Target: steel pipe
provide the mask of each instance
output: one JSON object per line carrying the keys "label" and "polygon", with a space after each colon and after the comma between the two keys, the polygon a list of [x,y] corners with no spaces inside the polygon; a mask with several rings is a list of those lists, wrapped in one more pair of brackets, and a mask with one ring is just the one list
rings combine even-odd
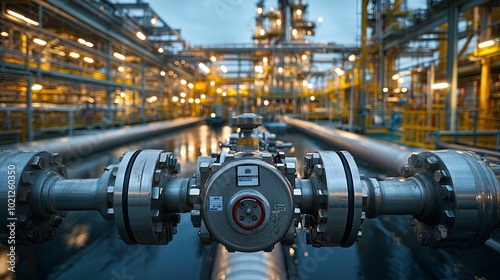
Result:
{"label": "steel pipe", "polygon": [[335,129],[329,129],[319,125],[306,121],[300,120],[285,116],[283,121],[308,135],[316,137],[342,150],[346,150],[353,155],[355,159],[362,160],[375,167],[395,175],[400,175],[401,170],[404,166],[412,153],[419,150],[376,140],[360,135]]}
{"label": "steel pipe", "polygon": [[217,245],[212,268],[211,279],[241,280],[246,279],[288,279],[286,265],[284,257],[283,247],[278,242],[271,252],[264,252],[262,251],[250,253],[235,252],[231,253],[226,250],[223,245],[217,244]]}
{"label": "steel pipe", "polygon": [[194,125],[202,121],[202,118],[186,118],[182,119],[171,120],[140,125],[105,131],[87,135],[69,137],[40,141],[35,141],[16,144],[2,147],[2,149],[14,149],[35,150],[50,151],[54,153],[58,153],[65,158],[70,157],[78,157],[85,156],[131,142],[142,140],[157,134],[183,128],[190,125]]}

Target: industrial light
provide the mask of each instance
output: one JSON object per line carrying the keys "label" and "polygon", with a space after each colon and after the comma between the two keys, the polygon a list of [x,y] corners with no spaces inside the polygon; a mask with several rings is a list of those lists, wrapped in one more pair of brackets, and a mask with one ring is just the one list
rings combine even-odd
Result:
{"label": "industrial light", "polygon": [[431,86],[432,89],[444,89],[449,87],[449,84],[447,82],[444,82],[440,83],[436,83]]}
{"label": "industrial light", "polygon": [[223,73],[227,73],[227,71],[228,71],[226,66],[225,65],[221,65],[220,68]]}
{"label": "industrial light", "polygon": [[180,82],[182,85],[186,85],[187,83],[187,81],[183,79],[182,78]]}
{"label": "industrial light", "polygon": [[296,9],[296,13],[298,16],[302,15],[302,10],[298,9],[297,11]]}
{"label": "industrial light", "polygon": [[201,102],[202,101],[198,98],[196,98],[195,101],[196,104],[200,104]]}
{"label": "industrial light", "polygon": [[226,92],[222,92],[222,96],[224,97],[228,94]]}
{"label": "industrial light", "polygon": [[10,36],[9,35],[7,32],[3,31],[2,33],[1,31],[1,36],[6,37]]}
{"label": "industrial light", "polygon": [[44,46],[48,43],[47,42],[43,40],[38,38],[34,38],[33,41],[35,43],[39,45]]}
{"label": "industrial light", "polygon": [[211,56],[210,60],[213,62],[217,61],[216,60],[216,57],[215,56]]}
{"label": "industrial light", "polygon": [[206,95],[204,94],[202,94],[200,95],[201,99],[206,99]]}
{"label": "industrial light", "polygon": [[39,23],[26,17],[23,15],[15,12],[11,10],[7,9],[7,13],[10,15],[22,20],[28,23],[29,24],[36,26],[39,26]]}
{"label": "industrial light", "polygon": [[216,92],[220,94],[221,92],[222,94],[222,89],[221,88],[217,88]]}
{"label": "industrial light", "polygon": [[125,92],[122,91],[120,94],[120,97],[124,98],[126,96]]}
{"label": "industrial light", "polygon": [[293,29],[292,32],[292,36],[297,36],[298,32],[297,33],[297,29]]}
{"label": "industrial light", "polygon": [[277,19],[276,22],[277,25],[281,25],[281,20],[279,19]]}
{"label": "industrial light", "polygon": [[321,23],[325,20],[321,17],[319,17],[317,21],[320,23]]}
{"label": "industrial light", "polygon": [[496,43],[495,42],[494,40],[489,40],[487,41],[481,42],[478,44],[478,48],[484,48],[492,46]]}
{"label": "industrial light", "polygon": [[94,63],[94,59],[93,59],[89,57],[84,57],[83,60],[88,63]]}
{"label": "industrial light", "polygon": [[210,86],[214,86],[215,85],[215,81],[210,81]]}
{"label": "industrial light", "polygon": [[193,83],[189,83],[188,86],[190,89],[194,88],[194,84]]}
{"label": "industrial light", "polygon": [[257,10],[257,12],[259,15],[263,13],[263,8],[262,7],[258,7]]}
{"label": "industrial light", "polygon": [[185,103],[185,99],[183,98],[179,101],[183,104]]}
{"label": "industrial light", "polygon": [[405,93],[409,90],[407,88],[403,87],[401,90],[401,92]]}
{"label": "industrial light", "polygon": [[161,76],[165,76],[166,72],[165,74],[165,71],[161,71],[160,74]]}
{"label": "industrial light", "polygon": [[341,76],[345,74],[345,71],[340,68],[341,67],[336,67],[335,69],[335,73],[339,76]]}
{"label": "industrial light", "polygon": [[146,40],[146,34],[145,36],[142,32],[138,31],[136,34],[137,37],[141,40]]}
{"label": "industrial light", "polygon": [[78,58],[81,56],[79,54],[74,52],[70,52],[69,56],[74,58]]}
{"label": "industrial light", "polygon": [[304,53],[301,57],[301,58],[303,61],[307,60],[307,55],[305,54]]}
{"label": "industrial light", "polygon": [[385,87],[381,90],[385,93],[386,93],[390,90],[386,87]]}
{"label": "industrial light", "polygon": [[156,17],[153,17],[153,19],[152,17],[150,21],[153,26],[156,25],[157,21]]}
{"label": "industrial light", "polygon": [[263,102],[265,106],[268,106],[269,105],[269,101],[268,100],[264,100],[264,102]]}
{"label": "industrial light", "polygon": [[157,97],[155,96],[151,96],[148,101],[150,103],[155,102],[157,99]]}
{"label": "industrial light", "polygon": [[309,88],[307,89],[312,89],[313,88],[313,84],[312,83],[308,83],[307,87]]}
{"label": "industrial light", "polygon": [[159,49],[158,47],[158,52],[161,53],[165,52],[164,51],[164,49],[160,47]]}
{"label": "industrial light", "polygon": [[268,58],[266,57],[263,58],[263,63],[267,63],[268,62]]}
{"label": "industrial light", "polygon": [[206,74],[210,73],[210,71],[209,67],[208,67],[203,63],[199,63],[198,65],[200,69],[204,71]]}
{"label": "industrial light", "polygon": [[351,54],[348,58],[349,61],[354,62],[356,59],[356,55],[355,54]]}
{"label": "industrial light", "polygon": [[308,81],[307,80],[303,80],[303,85],[305,88],[308,84]]}
{"label": "industrial light", "polygon": [[186,93],[185,92],[181,92],[180,95],[182,98],[186,97]]}
{"label": "industrial light", "polygon": [[113,56],[121,60],[125,60],[125,56],[124,55],[117,52],[115,52],[114,51]]}
{"label": "industrial light", "polygon": [[194,102],[194,98],[189,98],[188,101],[189,103],[193,103]]}
{"label": "industrial light", "polygon": [[392,76],[392,80],[397,80],[401,77],[400,76],[399,74],[395,74]]}
{"label": "industrial light", "polygon": [[217,115],[215,113],[211,113],[210,116],[211,118],[215,118]]}
{"label": "industrial light", "polygon": [[281,67],[279,67],[278,70],[279,73],[282,73],[283,72],[283,68]]}
{"label": "industrial light", "polygon": [[95,45],[91,42],[87,41],[86,40],[82,38],[78,38],[77,41],[78,42],[83,45],[85,45],[91,48]]}
{"label": "industrial light", "polygon": [[260,65],[256,65],[254,68],[256,73],[263,73],[263,67]]}
{"label": "industrial light", "polygon": [[172,99],[173,102],[178,102],[179,100],[180,99],[176,96],[173,96]]}
{"label": "industrial light", "polygon": [[56,54],[60,55],[61,56],[66,56],[66,53],[62,51],[58,50],[56,50],[52,51]]}
{"label": "industrial light", "polygon": [[316,100],[315,99],[315,96],[311,96],[310,99],[312,101]]}
{"label": "industrial light", "polygon": [[122,66],[119,66],[118,69],[119,72],[122,72],[126,69]]}
{"label": "industrial light", "polygon": [[37,91],[43,89],[43,86],[40,84],[35,84],[37,83],[33,84],[31,88],[33,91]]}
{"label": "industrial light", "polygon": [[264,29],[260,29],[259,33],[262,37],[263,36],[267,33],[266,32]]}

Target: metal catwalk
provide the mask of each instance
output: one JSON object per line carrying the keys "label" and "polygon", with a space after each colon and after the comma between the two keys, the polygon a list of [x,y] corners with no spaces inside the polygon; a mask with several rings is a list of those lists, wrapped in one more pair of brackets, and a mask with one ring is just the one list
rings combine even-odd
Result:
{"label": "metal catwalk", "polygon": [[[130,246],[121,241],[112,222],[104,221],[97,212],[70,212],[53,241],[31,246],[18,246],[18,279],[209,279],[213,260],[213,247],[200,245],[197,229],[192,227],[189,214],[182,214],[174,240],[166,246],[152,246],[148,245]],[[493,279],[500,271],[497,265],[500,260],[500,255],[485,246],[472,250],[446,249],[432,249],[420,246],[405,216],[382,216],[371,220],[365,220],[362,226],[363,237],[350,248],[314,248],[304,242],[303,232],[299,232],[295,245],[281,247],[285,257],[289,279],[330,279],[334,277],[345,279]],[[197,158],[219,150],[218,142],[229,139],[231,128],[225,127],[214,129],[204,125],[200,125],[114,148],[82,159],[73,157],[66,163],[69,178],[80,178],[97,177],[107,165],[118,162],[118,158],[126,151],[134,149],[160,149],[170,151],[176,154],[182,166],[181,176],[188,177],[195,173]],[[329,150],[334,149],[299,133],[288,133],[285,138],[294,145],[289,154],[298,158],[297,165],[302,166],[303,155],[318,150]],[[367,177],[385,177],[374,170],[361,166],[359,171]],[[0,257],[6,255],[6,247],[1,247]]]}

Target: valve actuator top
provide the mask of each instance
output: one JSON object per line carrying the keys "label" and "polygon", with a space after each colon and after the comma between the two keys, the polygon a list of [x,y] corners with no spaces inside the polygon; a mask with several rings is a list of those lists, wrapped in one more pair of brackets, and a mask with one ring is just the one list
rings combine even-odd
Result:
{"label": "valve actuator top", "polygon": [[259,151],[259,139],[252,135],[253,129],[257,128],[263,124],[263,117],[257,114],[251,113],[246,113],[232,117],[231,122],[231,126],[240,128],[240,134],[237,140],[237,145],[236,150],[241,152],[244,151]]}
{"label": "valve actuator top", "polygon": [[231,118],[231,126],[240,128],[243,132],[250,130],[250,132],[255,128],[260,127],[263,123],[263,117],[257,114],[251,113],[243,113],[245,114],[237,115]]}

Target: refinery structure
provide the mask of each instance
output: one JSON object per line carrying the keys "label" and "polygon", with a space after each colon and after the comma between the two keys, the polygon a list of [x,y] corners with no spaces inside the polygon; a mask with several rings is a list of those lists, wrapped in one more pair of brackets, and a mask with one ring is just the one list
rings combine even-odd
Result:
{"label": "refinery structure", "polygon": [[181,33],[183,26],[172,26],[168,18],[143,0],[1,0],[0,14],[0,243],[0,279],[330,279],[334,277],[346,279],[498,279],[500,210],[500,61],[500,2],[496,0],[422,0],[418,9],[409,0],[356,0],[356,43],[315,40],[325,18],[312,16],[311,7],[323,4],[313,0],[253,0],[250,43],[193,44]]}
{"label": "refinery structure", "polygon": [[372,130],[401,129],[403,143],[429,147],[461,137],[470,142],[470,131],[483,131],[473,143],[494,148],[495,129],[499,126],[499,84],[496,60],[498,53],[498,3],[494,1],[428,1],[426,9],[409,10],[406,1],[360,1],[360,44],[344,45],[340,42],[311,43],[319,19],[308,19],[308,1],[256,1],[253,43],[191,46],[178,29],[172,27],[145,2],[81,1],[2,1],[1,38],[1,84],[0,95],[2,123],[0,127],[2,134],[12,139],[33,140],[52,133],[72,134],[75,130],[142,123],[188,116],[207,116],[214,112],[226,119],[235,114],[250,111],[265,114],[293,114],[307,120],[327,120],[338,127],[362,133]]}

